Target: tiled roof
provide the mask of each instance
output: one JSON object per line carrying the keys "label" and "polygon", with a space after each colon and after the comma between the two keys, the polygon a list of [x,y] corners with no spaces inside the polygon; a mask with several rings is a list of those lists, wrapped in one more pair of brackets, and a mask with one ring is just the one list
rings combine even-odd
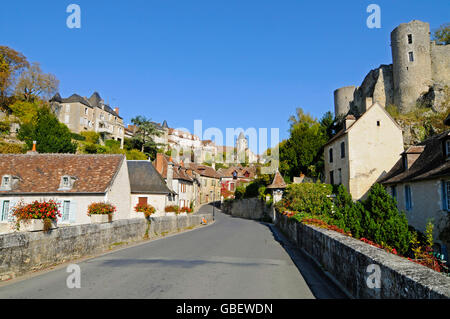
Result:
{"label": "tiled roof", "polygon": [[216,178],[220,178],[221,177],[215,169],[209,166],[196,164],[194,163],[190,163],[186,165],[188,167],[200,175],[206,177]]}
{"label": "tiled roof", "polygon": [[[178,163],[176,163],[172,160],[174,164],[173,171],[173,179],[177,179],[186,181],[191,182],[193,182],[193,178],[189,175],[188,170],[188,168],[182,166]],[[160,159],[162,160],[162,164],[161,164],[158,169],[158,163],[155,162],[155,166],[157,170],[161,175],[163,178],[167,179],[167,174],[168,164],[170,161],[170,157],[164,154],[158,154]]]}
{"label": "tiled roof", "polygon": [[274,179],[271,185],[267,186],[268,189],[283,189],[287,187],[287,186],[284,180],[279,171],[277,171],[274,177]]}
{"label": "tiled roof", "polygon": [[403,157],[398,161],[391,170],[378,181],[379,183],[388,184],[392,184],[416,181],[450,176],[450,161],[447,161],[444,155],[444,141],[449,138],[450,130],[434,136],[417,145],[411,147],[405,152],[403,156],[407,156],[407,154],[420,154],[408,170],[404,170]]}
{"label": "tiled roof", "polygon": [[[10,191],[0,191],[0,194],[56,193],[105,193],[113,181],[121,166],[125,159],[124,155],[84,155],[62,154],[37,154],[33,155],[21,154],[6,154],[0,156],[0,177],[6,175],[11,175],[19,179],[17,186]],[[59,191],[60,184],[62,176],[70,176],[76,178],[72,189],[67,191]]]}
{"label": "tiled roof", "polygon": [[[225,168],[219,169],[218,173],[223,177],[233,177],[233,172],[236,171],[238,175],[238,178],[246,178],[253,179],[256,175],[256,168],[254,167],[242,167],[240,164],[239,166],[235,166],[224,169]],[[248,173],[248,177],[244,175],[246,175],[246,173]]]}
{"label": "tiled roof", "polygon": [[167,194],[172,193],[167,186],[164,180],[160,174],[156,170],[151,162],[147,161],[127,161],[128,171],[130,181],[131,193],[152,194]]}

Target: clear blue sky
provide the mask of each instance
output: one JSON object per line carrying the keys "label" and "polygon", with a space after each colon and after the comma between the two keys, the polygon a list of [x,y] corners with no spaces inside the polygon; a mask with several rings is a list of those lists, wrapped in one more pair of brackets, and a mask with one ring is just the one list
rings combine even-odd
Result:
{"label": "clear blue sky", "polygon": [[[40,62],[44,71],[54,73],[60,81],[60,93],[64,98],[74,93],[89,97],[95,90],[113,106],[118,106],[126,124],[136,115],[144,115],[160,123],[166,119],[171,127],[185,127],[192,131],[194,119],[202,119],[204,127],[218,127],[224,131],[228,127],[280,128],[281,139],[288,136],[288,119],[299,105],[316,117],[333,110],[333,90],[348,85],[359,85],[369,70],[392,61],[389,42],[391,32],[398,24],[416,19],[429,22],[432,30],[450,20],[450,0],[373,0],[369,1],[233,0],[149,0],[108,1],[102,0],[43,1],[15,0],[2,2],[0,17],[1,44],[9,46],[21,52],[32,62]],[[82,25],[81,29],[66,28],[66,7],[72,3],[80,4]],[[370,29],[366,27],[367,5],[375,3],[381,7],[382,29]]]}

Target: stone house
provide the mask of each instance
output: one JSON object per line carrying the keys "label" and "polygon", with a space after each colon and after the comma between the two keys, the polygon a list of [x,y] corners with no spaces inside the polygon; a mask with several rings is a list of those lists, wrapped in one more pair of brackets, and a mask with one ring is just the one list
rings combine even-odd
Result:
{"label": "stone house", "polygon": [[181,208],[186,207],[195,206],[198,189],[198,184],[195,179],[192,170],[184,166],[183,162],[177,163],[170,157],[162,153],[158,153],[154,163],[156,170],[164,179],[168,188],[174,192],[174,196],[170,196],[167,202],[167,206],[171,206],[175,205]]}
{"label": "stone house", "polygon": [[257,177],[256,168],[252,166],[250,167],[243,167],[241,164],[227,168],[222,168],[218,170],[220,177],[221,185],[226,183],[228,187],[228,191],[234,192],[237,186],[242,183],[248,183]]}
{"label": "stone house", "polygon": [[97,92],[94,92],[90,98],[82,97],[76,94],[74,94],[68,98],[63,98],[57,93],[50,101],[52,109],[59,121],[67,125],[72,132],[79,133],[86,131],[94,131],[101,134],[102,141],[109,139],[118,140],[121,144],[122,149],[125,135],[125,129],[123,120],[119,115],[119,108],[113,109],[105,103]]}
{"label": "stone house", "polygon": [[[397,201],[398,208],[406,213],[410,225],[424,233],[428,221],[434,221],[436,238],[439,242],[439,235],[445,227],[449,225],[450,199],[450,130],[432,137],[417,145],[412,146],[402,153],[401,157],[393,167],[379,182],[385,186],[387,190]],[[448,235],[445,244],[448,246],[450,242]]]}
{"label": "stone house", "polygon": [[7,232],[11,229],[10,225],[12,208],[20,202],[29,203],[36,200],[48,200],[52,199],[60,203],[60,211],[62,216],[58,221],[58,225],[83,224],[90,223],[90,219],[87,215],[88,207],[92,202],[108,202],[117,207],[117,212],[113,215],[113,220],[129,218],[130,206],[130,186],[125,155],[84,155],[62,154],[6,154],[0,156],[0,232]]}
{"label": "stone house", "polygon": [[197,178],[200,183],[200,204],[209,203],[220,200],[220,188],[221,190],[220,180],[221,176],[216,171],[213,167],[192,163],[186,164],[193,172],[197,174]]}
{"label": "stone house", "polygon": [[345,118],[345,127],[332,138],[327,143],[324,148],[325,174],[325,182],[329,184],[343,184],[352,196],[354,200],[358,200],[364,197],[372,185],[389,171],[399,159],[404,150],[403,145],[402,130],[381,105],[376,102],[362,115],[356,120],[354,116],[350,115]]}
{"label": "stone house", "polygon": [[176,193],[168,188],[164,179],[156,170],[151,162],[143,160],[144,161],[127,161],[128,171],[130,183],[131,197],[131,217],[144,217],[144,213],[136,213],[134,209],[137,204],[149,204],[156,209],[155,216],[165,215],[165,208],[170,199],[176,195]]}

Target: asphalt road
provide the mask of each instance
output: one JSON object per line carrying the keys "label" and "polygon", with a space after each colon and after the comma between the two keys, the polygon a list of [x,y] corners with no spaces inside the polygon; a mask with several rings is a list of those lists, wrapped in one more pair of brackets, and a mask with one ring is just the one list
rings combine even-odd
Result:
{"label": "asphalt road", "polygon": [[[0,286],[0,298],[133,298],[154,298],[169,299],[176,298],[223,299],[236,298],[240,299],[257,298],[343,298],[344,296],[327,278],[310,263],[300,256],[295,257],[298,268],[280,242],[278,236],[268,225],[253,221],[234,218],[216,211],[216,222],[211,225],[180,234],[112,252],[77,263],[81,270],[81,288],[68,289],[66,282],[69,275],[66,264],[53,270],[18,279]],[[207,206],[202,211],[211,211],[213,207]]]}

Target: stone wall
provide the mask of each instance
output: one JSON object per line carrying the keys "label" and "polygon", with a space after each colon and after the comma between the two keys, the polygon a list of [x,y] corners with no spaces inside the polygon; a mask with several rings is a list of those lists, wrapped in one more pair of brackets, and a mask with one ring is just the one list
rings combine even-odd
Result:
{"label": "stone wall", "polygon": [[148,238],[154,238],[200,225],[203,217],[210,223],[213,219],[212,214],[191,214],[186,216],[168,217],[152,217],[150,227],[146,219],[129,219],[115,221],[111,223],[97,224],[88,224],[58,228],[47,233],[41,232],[22,232],[0,235],[0,281],[9,279],[30,272],[83,257],[92,256],[107,251],[116,246],[142,241],[148,231]]}
{"label": "stone wall", "polygon": [[[355,239],[336,232],[298,223],[294,220],[278,213],[276,213],[276,225],[293,243],[297,247],[303,251],[322,266],[330,275],[339,282],[349,294],[356,298],[374,298],[443,299],[450,299],[450,278],[445,276],[430,269],[384,251]],[[380,288],[369,288],[367,281],[372,282],[369,277],[375,274],[373,270],[368,269],[368,265],[378,265],[380,270]]]}
{"label": "stone wall", "polygon": [[235,200],[230,202],[226,202],[222,205],[222,209],[223,213],[236,217],[255,220],[261,220],[267,217],[273,218],[274,210],[271,206],[270,208],[266,206],[266,203],[257,198],[251,198],[249,199],[245,199]]}

